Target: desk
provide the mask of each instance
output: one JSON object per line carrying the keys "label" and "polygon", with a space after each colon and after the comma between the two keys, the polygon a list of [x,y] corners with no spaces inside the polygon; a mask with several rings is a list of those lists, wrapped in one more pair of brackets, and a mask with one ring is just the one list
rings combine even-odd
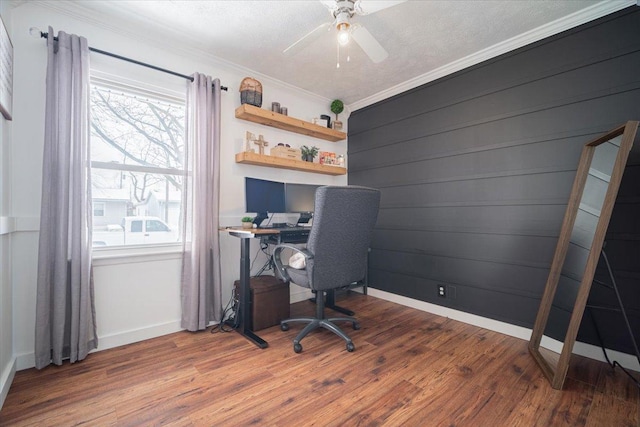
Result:
{"label": "desk", "polygon": [[[246,229],[239,227],[220,229],[228,232],[230,235],[241,239],[240,274],[240,278],[241,298],[237,315],[240,320],[236,331],[254,343],[260,348],[264,348],[268,347],[268,343],[255,334],[250,328],[250,314],[248,309],[250,301],[250,239],[255,238],[275,238],[274,241],[266,243],[276,244],[280,242],[279,235],[281,229],[273,228],[260,228]],[[335,302],[335,290],[329,290],[327,294],[325,306],[334,310],[348,315],[353,316],[354,312],[336,305]],[[367,278],[365,275],[364,284],[366,293]],[[284,230],[291,230],[299,228],[290,228]]]}
{"label": "desk", "polygon": [[279,233],[277,229],[245,229],[239,228],[228,228],[223,230],[227,231],[230,235],[241,239],[240,274],[240,279],[241,297],[237,315],[239,318],[239,324],[236,331],[262,349],[268,347],[268,343],[253,332],[250,328],[250,314],[248,309],[250,300],[250,239]]}

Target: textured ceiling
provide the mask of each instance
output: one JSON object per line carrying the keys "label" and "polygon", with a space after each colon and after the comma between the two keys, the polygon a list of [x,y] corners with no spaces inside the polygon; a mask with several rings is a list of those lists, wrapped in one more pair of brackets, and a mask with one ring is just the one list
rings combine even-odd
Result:
{"label": "textured ceiling", "polygon": [[[624,6],[630,2],[610,0],[604,2],[584,0],[488,1],[425,1],[411,0],[367,16],[356,16],[353,21],[365,26],[389,53],[389,58],[375,65],[352,40],[348,51],[350,62],[345,62],[347,51],[341,50],[341,67],[336,69],[337,45],[334,30],[325,34],[295,56],[286,56],[281,53],[289,45],[321,24],[333,20],[328,11],[319,1],[182,1],[173,0],[155,1],[92,1],[55,1],[55,9],[91,16],[93,21],[102,20],[111,28],[121,28],[129,34],[137,32],[143,37],[172,37],[174,45],[183,43],[226,61],[242,66],[330,99],[340,98],[347,104],[361,103],[376,94],[454,63],[558,20],[567,20],[581,11],[595,9],[604,3]],[[175,70],[186,74],[192,70]]]}

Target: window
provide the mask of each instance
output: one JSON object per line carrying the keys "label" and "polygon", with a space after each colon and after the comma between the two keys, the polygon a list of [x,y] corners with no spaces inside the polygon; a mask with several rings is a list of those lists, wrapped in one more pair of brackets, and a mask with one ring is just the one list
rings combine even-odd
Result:
{"label": "window", "polygon": [[93,216],[96,217],[104,217],[105,215],[105,203],[99,202],[93,202]]}
{"label": "window", "polygon": [[90,97],[91,115],[91,138],[92,198],[101,202],[93,202],[93,246],[111,246],[172,243],[180,242],[179,229],[182,199],[185,114],[184,101],[164,95],[120,86],[113,83],[100,80],[92,84]]}

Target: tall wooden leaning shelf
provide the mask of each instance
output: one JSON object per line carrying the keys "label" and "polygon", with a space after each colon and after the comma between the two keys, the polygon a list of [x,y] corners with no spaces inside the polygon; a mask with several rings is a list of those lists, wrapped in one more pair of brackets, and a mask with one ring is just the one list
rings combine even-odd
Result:
{"label": "tall wooden leaning shelf", "polygon": [[[270,111],[247,104],[243,104],[235,110],[235,117],[241,119],[284,130],[333,142],[340,141],[346,139],[346,133],[321,126],[295,118]],[[331,175],[345,175],[347,171],[344,167],[325,165],[299,160],[290,159],[267,155],[262,155],[251,152],[236,153],[236,163],[248,164],[260,166],[280,168]]]}

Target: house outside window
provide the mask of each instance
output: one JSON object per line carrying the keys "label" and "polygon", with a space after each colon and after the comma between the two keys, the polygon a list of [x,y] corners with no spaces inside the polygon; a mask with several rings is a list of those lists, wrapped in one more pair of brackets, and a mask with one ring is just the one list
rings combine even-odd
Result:
{"label": "house outside window", "polygon": [[99,79],[92,81],[90,100],[91,116],[91,158],[93,221],[92,239],[94,247],[157,244],[173,244],[181,242],[180,230],[183,178],[185,111],[184,100],[166,94],[156,93]]}

